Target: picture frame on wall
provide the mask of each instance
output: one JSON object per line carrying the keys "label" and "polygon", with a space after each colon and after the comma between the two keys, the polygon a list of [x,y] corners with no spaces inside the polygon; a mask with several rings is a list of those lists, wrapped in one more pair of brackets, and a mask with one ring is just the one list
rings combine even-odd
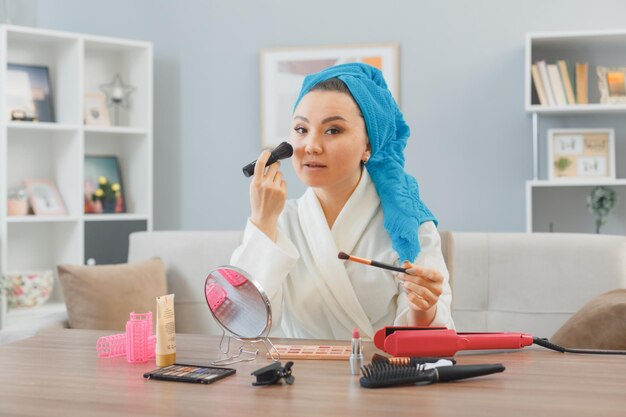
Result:
{"label": "picture frame on wall", "polygon": [[54,182],[47,179],[25,179],[23,182],[32,210],[35,215],[63,215],[67,213],[63,200]]}
{"label": "picture frame on wall", "polygon": [[7,63],[6,120],[13,121],[48,122],[55,122],[53,107],[53,100],[50,83],[48,67],[44,66]]}
{"label": "picture frame on wall", "polygon": [[615,134],[614,129],[549,129],[548,134],[548,180],[574,180],[579,181],[583,180],[616,179],[615,166]]}
{"label": "picture frame on wall", "polygon": [[84,212],[87,214],[97,214],[104,213],[109,214],[122,213],[126,213],[125,191],[119,161],[116,155],[86,155],[84,159]]}
{"label": "picture frame on wall", "polygon": [[369,64],[381,70],[387,84],[395,99],[399,104],[399,68],[398,64],[399,46],[397,43],[338,45],[279,48],[265,48],[260,51],[261,69],[260,79],[261,115],[261,148],[271,148],[288,139],[293,108],[305,76],[335,65],[352,62],[361,62]]}
{"label": "picture frame on wall", "polygon": [[106,99],[104,94],[99,92],[93,92],[84,94],[84,125],[101,126],[110,126],[110,122],[108,110],[106,106]]}
{"label": "picture frame on wall", "polygon": [[609,67],[599,66],[596,68],[598,77],[598,85],[600,92],[600,100],[601,104],[626,104],[626,67]]}

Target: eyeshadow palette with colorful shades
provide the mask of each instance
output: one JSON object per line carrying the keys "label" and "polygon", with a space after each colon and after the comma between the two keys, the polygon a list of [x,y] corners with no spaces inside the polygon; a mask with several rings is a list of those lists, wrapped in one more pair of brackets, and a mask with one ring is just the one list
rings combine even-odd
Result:
{"label": "eyeshadow palette with colorful shades", "polygon": [[198,383],[209,384],[230,375],[234,374],[237,370],[230,368],[225,368],[206,366],[201,366],[182,364],[175,364],[144,373],[144,378],[180,382]]}
{"label": "eyeshadow palette with colorful shades", "polygon": [[315,345],[275,345],[281,359],[301,359],[324,360],[348,360],[351,353],[351,346]]}

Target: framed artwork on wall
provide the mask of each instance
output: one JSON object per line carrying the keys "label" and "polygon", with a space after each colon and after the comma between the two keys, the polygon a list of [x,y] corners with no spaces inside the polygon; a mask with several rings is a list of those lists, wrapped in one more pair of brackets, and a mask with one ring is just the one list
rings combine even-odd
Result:
{"label": "framed artwork on wall", "polygon": [[25,189],[29,199],[30,204],[35,215],[63,215],[67,213],[64,203],[56,186],[52,181],[45,179],[25,179],[24,182]]}
{"label": "framed artwork on wall", "polygon": [[615,179],[615,146],[613,129],[549,129],[548,134],[548,180],[580,180]]}
{"label": "framed artwork on wall", "polygon": [[84,100],[84,125],[105,126],[110,126],[110,121],[108,111],[105,102],[105,94],[98,92],[94,92],[90,93],[85,93]]}
{"label": "framed artwork on wall", "polygon": [[42,66],[15,64],[9,63],[7,66],[7,81],[6,104],[7,120],[24,121],[55,122],[54,117],[48,67]]}
{"label": "framed artwork on wall", "polygon": [[120,168],[117,156],[92,156],[86,155],[84,161],[85,166],[84,189],[84,213],[124,213],[126,209],[124,195],[124,190]]}
{"label": "framed artwork on wall", "polygon": [[626,104],[626,67],[618,67],[614,68],[599,66],[597,67],[598,85],[601,97],[600,100],[602,104]]}
{"label": "framed artwork on wall", "polygon": [[397,102],[399,102],[399,78],[398,53],[399,47],[397,43],[387,43],[385,44],[350,45],[321,46],[278,48],[268,48],[262,49],[260,54],[261,64],[260,85],[261,109],[261,144],[263,148],[273,147],[288,139],[290,125],[293,108],[305,76],[335,65],[352,62],[361,62],[369,64],[381,70],[389,88]]}

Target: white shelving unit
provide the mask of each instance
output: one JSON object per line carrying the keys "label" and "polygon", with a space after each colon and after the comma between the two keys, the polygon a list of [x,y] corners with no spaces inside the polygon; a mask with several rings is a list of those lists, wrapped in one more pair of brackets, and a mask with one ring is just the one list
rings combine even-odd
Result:
{"label": "white shelving unit", "polygon": [[[613,180],[548,180],[541,178],[539,172],[540,153],[545,151],[540,144],[546,132],[540,130],[540,118],[558,117],[560,121],[566,120],[571,121],[580,116],[590,117],[594,115],[611,115],[619,117],[626,112],[626,104],[613,105],[601,104],[595,69],[597,65],[618,67],[626,65],[626,30],[605,31],[556,32],[527,34],[526,41],[525,78],[525,108],[532,116],[533,179],[526,182],[526,232],[545,232],[552,231],[593,233],[593,225],[585,205],[586,196],[596,186],[608,186],[616,190],[622,209],[613,211],[615,231],[626,234],[626,212],[623,208],[626,202],[626,179],[620,178]],[[533,63],[542,60],[552,63],[562,59],[566,60],[571,64],[578,62],[588,62],[588,92],[589,104],[579,104],[563,106],[546,106],[534,101],[531,67]],[[620,146],[618,139],[626,134],[616,130],[616,147]],[[559,218],[559,226],[554,230],[552,220]],[[536,209],[540,202],[541,210]],[[618,166],[622,161],[616,160]]]}
{"label": "white shelving unit", "polygon": [[[102,223],[105,228],[114,229],[117,224],[123,228],[132,222],[142,230],[151,230],[153,213],[152,176],[153,166],[152,102],[153,98],[152,44],[144,42],[7,25],[0,26],[0,267],[2,273],[20,270],[53,269],[60,263],[83,264],[90,255],[87,250],[94,236],[86,231],[90,226]],[[51,123],[8,121],[6,107],[7,63],[47,66],[49,71],[55,121]],[[84,214],[84,159],[86,155],[117,155],[120,166],[127,212],[115,214]],[[7,216],[8,190],[22,186],[22,181],[29,178],[48,179],[55,183],[67,209],[67,214],[51,216],[35,215]],[[125,83],[134,86],[131,108],[120,110],[118,126],[91,126],[83,124],[83,99],[85,93],[99,91],[99,85],[111,82],[115,74],[120,74]],[[127,236],[117,236],[122,242]]]}

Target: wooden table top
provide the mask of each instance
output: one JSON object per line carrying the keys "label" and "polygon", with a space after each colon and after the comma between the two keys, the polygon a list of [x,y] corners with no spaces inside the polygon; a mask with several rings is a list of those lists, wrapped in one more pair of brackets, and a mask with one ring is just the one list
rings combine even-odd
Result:
{"label": "wooden table top", "polygon": [[[56,330],[43,332],[31,338],[0,347],[0,416],[205,416],[209,415],[232,416],[329,416],[352,415],[369,416],[394,415],[435,416],[623,416],[626,412],[626,361],[625,356],[563,354],[535,347],[514,351],[470,354],[466,352],[457,356],[457,364],[504,363],[506,372],[467,380],[423,386],[408,386],[378,389],[360,388],[359,377],[350,375],[349,362],[336,360],[294,360],[295,384],[254,387],[251,372],[271,362],[262,355],[254,361],[235,365],[237,374],[208,385],[145,380],[142,373],[155,369],[154,361],[143,364],[128,364],[125,358],[97,358],[95,346],[97,338],[112,332],[77,330]],[[199,335],[178,334],[177,339],[177,362],[204,365],[221,357],[218,348],[219,337]],[[324,344],[319,341],[272,339],[276,344]],[[367,363],[375,348],[365,342],[365,357]]]}

